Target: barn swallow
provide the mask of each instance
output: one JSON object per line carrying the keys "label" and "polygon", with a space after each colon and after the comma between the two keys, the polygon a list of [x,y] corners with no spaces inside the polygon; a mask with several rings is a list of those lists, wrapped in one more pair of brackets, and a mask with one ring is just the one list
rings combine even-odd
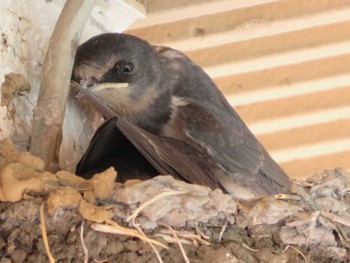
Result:
{"label": "barn swallow", "polygon": [[72,74],[72,82],[78,84],[81,94],[88,96],[107,120],[96,132],[86,152],[77,167],[77,174],[88,178],[93,173],[113,165],[125,180],[143,174],[142,178],[163,174],[170,174],[177,178],[193,183],[203,184],[213,188],[220,188],[235,197],[245,199],[261,195],[280,193],[290,187],[290,180],[284,171],[271,157],[231,106],[209,76],[197,65],[181,52],[167,47],[153,46],[138,37],[116,33],[107,33],[93,37],[78,48]]}

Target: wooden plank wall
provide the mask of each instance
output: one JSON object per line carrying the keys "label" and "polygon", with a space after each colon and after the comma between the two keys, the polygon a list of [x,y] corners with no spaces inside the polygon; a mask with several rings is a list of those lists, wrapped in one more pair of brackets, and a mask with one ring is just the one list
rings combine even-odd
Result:
{"label": "wooden plank wall", "polygon": [[147,40],[153,44],[170,46],[182,51],[203,67],[214,80],[249,127],[271,154],[292,178],[301,178],[324,169],[336,167],[350,168],[350,0],[291,0],[287,1],[265,0],[223,0],[209,1],[199,0],[191,1],[140,0],[150,12],[147,18],[137,21],[126,31]]}

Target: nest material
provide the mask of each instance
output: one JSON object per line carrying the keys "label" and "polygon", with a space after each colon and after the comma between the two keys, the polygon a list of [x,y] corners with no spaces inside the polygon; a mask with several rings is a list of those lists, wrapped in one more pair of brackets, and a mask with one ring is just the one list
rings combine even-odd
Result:
{"label": "nest material", "polygon": [[[48,238],[48,245],[53,257],[58,262],[69,262],[108,259],[108,262],[156,262],[160,260],[164,262],[182,262],[186,260],[193,262],[350,262],[350,176],[346,171],[339,169],[330,170],[315,175],[302,182],[294,182],[291,193],[263,197],[247,201],[238,201],[218,190],[213,191],[205,187],[178,181],[169,176],[159,176],[147,181],[130,181],[122,185],[114,182],[116,174],[114,170],[110,169],[88,181],[63,171],[53,174],[44,171],[42,161],[26,153],[18,152],[9,140],[0,143],[0,198],[6,202],[0,203],[0,262],[48,262],[47,254],[42,237]],[[40,218],[39,207],[45,203],[45,216]],[[40,220],[48,229],[44,233],[39,225]],[[81,228],[84,221],[88,222]]]}

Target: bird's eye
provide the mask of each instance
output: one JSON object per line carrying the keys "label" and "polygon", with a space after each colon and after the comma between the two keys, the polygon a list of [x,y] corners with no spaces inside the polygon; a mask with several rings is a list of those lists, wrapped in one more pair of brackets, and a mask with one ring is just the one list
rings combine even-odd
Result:
{"label": "bird's eye", "polygon": [[127,73],[127,74],[132,72],[134,68],[134,66],[133,62],[128,62],[124,64],[122,69],[123,71],[123,73]]}

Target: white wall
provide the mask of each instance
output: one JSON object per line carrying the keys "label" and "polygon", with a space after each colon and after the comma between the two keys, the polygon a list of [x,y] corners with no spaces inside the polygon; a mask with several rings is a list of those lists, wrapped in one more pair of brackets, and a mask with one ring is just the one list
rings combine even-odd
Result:
{"label": "white wall", "polygon": [[[0,0],[0,83],[4,82],[6,73],[19,73],[27,80],[31,87],[31,92],[22,96],[16,96],[9,107],[0,105],[0,140],[9,137],[13,139],[20,148],[25,148],[28,144],[31,131],[32,111],[36,102],[40,88],[42,65],[48,45],[50,37],[65,1],[61,0],[48,1],[44,0],[29,1],[23,0]],[[138,18],[145,17],[138,5],[138,10],[126,4],[120,0],[114,0],[102,1],[97,1],[87,25],[82,35],[81,43],[92,36],[103,32],[122,31]]]}

